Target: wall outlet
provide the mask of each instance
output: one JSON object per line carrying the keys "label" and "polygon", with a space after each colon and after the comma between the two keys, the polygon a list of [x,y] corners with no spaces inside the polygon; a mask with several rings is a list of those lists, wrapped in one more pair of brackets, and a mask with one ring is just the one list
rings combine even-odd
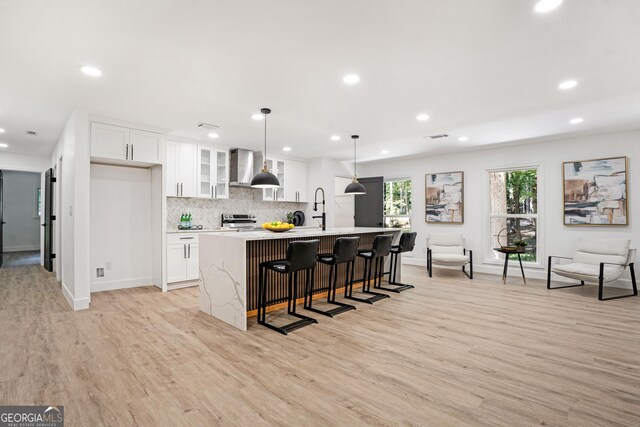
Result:
{"label": "wall outlet", "polygon": [[103,277],[104,277],[104,268],[97,268],[96,270],[96,274],[98,278]]}
{"label": "wall outlet", "polygon": [[106,263],[105,261],[105,270],[112,270],[112,263],[111,261],[107,261]]}

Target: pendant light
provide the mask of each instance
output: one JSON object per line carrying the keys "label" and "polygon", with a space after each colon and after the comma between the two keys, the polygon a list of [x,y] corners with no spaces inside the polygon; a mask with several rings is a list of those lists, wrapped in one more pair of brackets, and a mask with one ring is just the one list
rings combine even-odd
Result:
{"label": "pendant light", "polygon": [[356,163],[356,142],[358,138],[359,140],[359,135],[352,135],[351,138],[353,139],[354,147],[354,174],[352,182],[345,188],[345,194],[359,195],[366,194],[366,188],[362,184],[358,182],[357,178]]}
{"label": "pendant light", "polygon": [[263,108],[259,111],[264,115],[264,161],[262,170],[252,178],[251,185],[252,188],[278,188],[280,185],[278,178],[276,176],[269,172],[267,164],[267,115],[271,113],[271,110],[268,108]]}

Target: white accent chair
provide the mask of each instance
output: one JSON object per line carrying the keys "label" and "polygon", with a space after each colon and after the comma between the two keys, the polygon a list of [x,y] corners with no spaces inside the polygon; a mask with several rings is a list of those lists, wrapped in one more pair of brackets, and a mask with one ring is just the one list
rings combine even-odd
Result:
{"label": "white accent chair", "polygon": [[[437,265],[451,267],[462,267],[462,271],[469,279],[473,279],[473,262],[472,251],[464,249],[464,237],[460,234],[430,234],[427,240],[427,268],[429,277],[432,277],[433,265]],[[465,268],[468,263],[469,267],[468,274]]]}
{"label": "white accent chair", "polygon": [[[579,241],[573,258],[554,256],[548,256],[547,289],[557,289],[582,286],[587,282],[597,282],[599,286],[598,299],[601,301],[634,296],[638,296],[634,267],[636,249],[630,249],[630,239],[585,239],[579,239]],[[632,283],[633,293],[604,298],[604,285],[618,280],[627,267],[629,267]],[[580,281],[580,284],[551,287],[551,273]],[[552,259],[563,259],[573,261],[565,264],[554,264]]]}

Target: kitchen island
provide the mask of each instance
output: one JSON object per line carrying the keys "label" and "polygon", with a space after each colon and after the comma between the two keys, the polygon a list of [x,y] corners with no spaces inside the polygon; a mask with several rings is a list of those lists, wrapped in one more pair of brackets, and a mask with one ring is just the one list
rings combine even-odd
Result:
{"label": "kitchen island", "polygon": [[[394,244],[398,243],[402,231],[398,229],[369,228],[355,227],[357,228],[336,228],[323,231],[319,229],[296,229],[281,233],[276,233],[265,230],[234,233],[201,233],[200,238],[200,253],[199,257],[200,273],[200,310],[244,331],[247,331],[247,319],[257,313],[258,290],[258,267],[261,262],[285,258],[288,243],[295,240],[320,240],[320,253],[332,252],[335,241],[338,237],[358,236],[360,240],[359,250],[371,248],[375,236],[381,234],[394,234]],[[327,283],[329,269],[325,266],[317,266],[315,275],[316,287],[320,287],[319,283]],[[280,281],[280,286],[274,286],[274,294],[269,298],[277,298],[284,295],[286,288],[284,278],[272,276],[271,279]],[[356,261],[355,276],[357,280],[363,276],[363,261]],[[338,278],[337,286],[344,286],[344,272],[342,268]],[[303,296],[302,282],[300,283],[299,296]],[[313,296],[319,298],[323,297],[322,292]],[[277,305],[269,308],[274,309],[281,307]],[[286,307],[286,302],[280,305]]]}

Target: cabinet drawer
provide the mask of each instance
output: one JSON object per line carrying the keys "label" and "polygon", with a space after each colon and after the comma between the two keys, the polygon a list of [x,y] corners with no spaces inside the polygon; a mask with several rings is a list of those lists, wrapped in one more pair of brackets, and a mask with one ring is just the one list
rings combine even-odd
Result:
{"label": "cabinet drawer", "polygon": [[198,234],[194,233],[172,233],[167,236],[167,245],[175,244],[194,243],[198,243],[199,238]]}

